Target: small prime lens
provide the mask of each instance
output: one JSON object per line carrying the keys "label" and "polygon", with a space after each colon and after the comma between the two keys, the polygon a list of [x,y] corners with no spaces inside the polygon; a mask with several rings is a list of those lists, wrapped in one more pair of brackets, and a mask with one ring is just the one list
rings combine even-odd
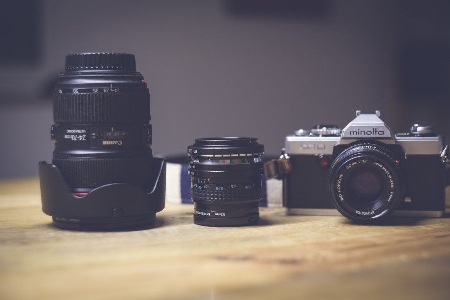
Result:
{"label": "small prime lens", "polygon": [[404,185],[402,177],[401,165],[401,159],[397,158],[384,144],[376,141],[366,141],[364,142],[357,142],[346,149],[337,156],[330,169],[329,177],[330,187],[333,203],[341,214],[354,221],[368,221],[378,219],[391,213],[404,197]]}
{"label": "small prime lens", "polygon": [[216,138],[208,138],[196,139],[194,144],[188,147],[188,155],[192,158],[188,170],[191,177],[191,197],[195,204],[194,223],[199,225],[210,226],[238,226],[256,224],[259,219],[259,203],[262,197],[262,178],[263,166],[262,157],[264,150],[264,146],[258,143],[256,138],[232,137],[220,137]]}

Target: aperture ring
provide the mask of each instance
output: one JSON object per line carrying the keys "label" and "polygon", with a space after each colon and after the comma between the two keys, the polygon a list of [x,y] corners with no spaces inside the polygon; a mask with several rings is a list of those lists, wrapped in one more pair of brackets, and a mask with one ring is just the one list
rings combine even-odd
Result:
{"label": "aperture ring", "polygon": [[212,171],[194,170],[188,169],[188,174],[195,177],[206,178],[218,178],[243,180],[248,181],[248,178],[259,176],[260,177],[262,173],[262,168],[260,171],[260,169],[249,171],[230,172],[222,171]]}
{"label": "aperture ring", "polygon": [[253,187],[247,190],[233,189],[226,188],[222,190],[196,189],[194,186],[191,191],[191,195],[194,202],[197,201],[222,202],[232,202],[237,201],[241,202],[249,200],[262,199],[262,191],[261,187]]}
{"label": "aperture ring", "polygon": [[122,92],[82,93],[60,93],[59,90],[54,90],[54,117],[55,123],[72,122],[70,123],[105,122],[123,122],[146,123],[150,120],[150,96],[148,90],[137,92]]}

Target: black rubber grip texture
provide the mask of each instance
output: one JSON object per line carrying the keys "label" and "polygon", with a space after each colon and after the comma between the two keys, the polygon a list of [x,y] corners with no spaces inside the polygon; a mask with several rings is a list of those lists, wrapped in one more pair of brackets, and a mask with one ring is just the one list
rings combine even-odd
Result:
{"label": "black rubber grip texture", "polygon": [[68,123],[111,122],[123,122],[146,123],[150,120],[150,96],[148,90],[136,92],[85,93],[80,94],[68,93],[60,93],[55,89],[54,96],[54,119],[55,123]]}
{"label": "black rubber grip texture", "polygon": [[245,190],[227,189],[216,191],[218,190],[212,190],[204,189],[200,190],[194,189],[191,190],[191,195],[194,202],[202,201],[217,202],[240,202],[250,200],[255,200],[259,201],[262,197],[262,191],[261,187],[255,187]]}
{"label": "black rubber grip texture", "polygon": [[257,143],[257,138],[239,137],[219,137],[215,138],[204,138],[196,139],[194,144],[188,147],[188,154],[194,157],[199,157],[205,155],[217,157],[226,157],[231,155],[250,156],[257,156],[261,155],[264,151],[264,146]]}
{"label": "black rubber grip texture", "polygon": [[136,66],[135,57],[133,54],[121,53],[83,53],[79,54],[70,54],[66,56],[65,71],[88,70],[93,70],[97,69],[104,70],[115,70],[128,71],[132,72],[136,71]]}
{"label": "black rubber grip texture", "polygon": [[69,186],[74,189],[81,188],[94,188],[111,183],[128,183],[146,189],[151,188],[152,184],[151,180],[152,176],[152,156],[146,157],[118,158],[53,158],[53,164],[58,167]]}

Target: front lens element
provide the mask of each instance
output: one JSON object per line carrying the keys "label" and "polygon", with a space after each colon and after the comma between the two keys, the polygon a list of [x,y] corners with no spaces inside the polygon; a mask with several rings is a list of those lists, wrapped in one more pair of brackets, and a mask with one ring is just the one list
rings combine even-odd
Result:
{"label": "front lens element", "polygon": [[352,199],[358,199],[359,202],[363,203],[368,204],[372,203],[378,199],[382,194],[384,186],[383,185],[383,174],[376,169],[366,165],[354,170],[350,175],[349,173],[347,182],[348,186],[346,188],[349,192]]}
{"label": "front lens element", "polygon": [[253,224],[259,220],[259,202],[262,196],[262,174],[263,170],[262,157],[264,149],[263,145],[257,143],[257,138],[252,138],[225,137],[223,138],[212,138],[196,139],[195,143],[187,148],[191,159],[189,173],[191,177],[191,197],[195,204],[194,223],[199,225],[212,226],[237,226]]}

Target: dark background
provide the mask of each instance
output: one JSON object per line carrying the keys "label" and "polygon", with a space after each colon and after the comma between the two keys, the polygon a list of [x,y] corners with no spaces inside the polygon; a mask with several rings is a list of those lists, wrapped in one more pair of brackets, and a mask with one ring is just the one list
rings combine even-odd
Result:
{"label": "dark background", "polygon": [[198,137],[217,136],[255,136],[266,146],[266,153],[277,154],[283,145],[285,136],[300,128],[308,128],[317,123],[331,123],[344,126],[353,118],[356,108],[368,113],[380,108],[384,121],[396,132],[406,131],[413,122],[433,125],[439,133],[450,135],[449,105],[450,87],[450,1],[404,0],[361,1],[289,0],[115,1],[60,1],[56,0],[24,1],[3,1],[0,16],[0,178],[37,175],[38,160],[50,160],[53,147],[49,134],[52,117],[51,91],[57,75],[64,67],[65,54],[73,52],[129,52],[136,55],[138,69],[145,77],[151,93],[151,107],[154,132],[153,152],[158,155],[181,153]]}

